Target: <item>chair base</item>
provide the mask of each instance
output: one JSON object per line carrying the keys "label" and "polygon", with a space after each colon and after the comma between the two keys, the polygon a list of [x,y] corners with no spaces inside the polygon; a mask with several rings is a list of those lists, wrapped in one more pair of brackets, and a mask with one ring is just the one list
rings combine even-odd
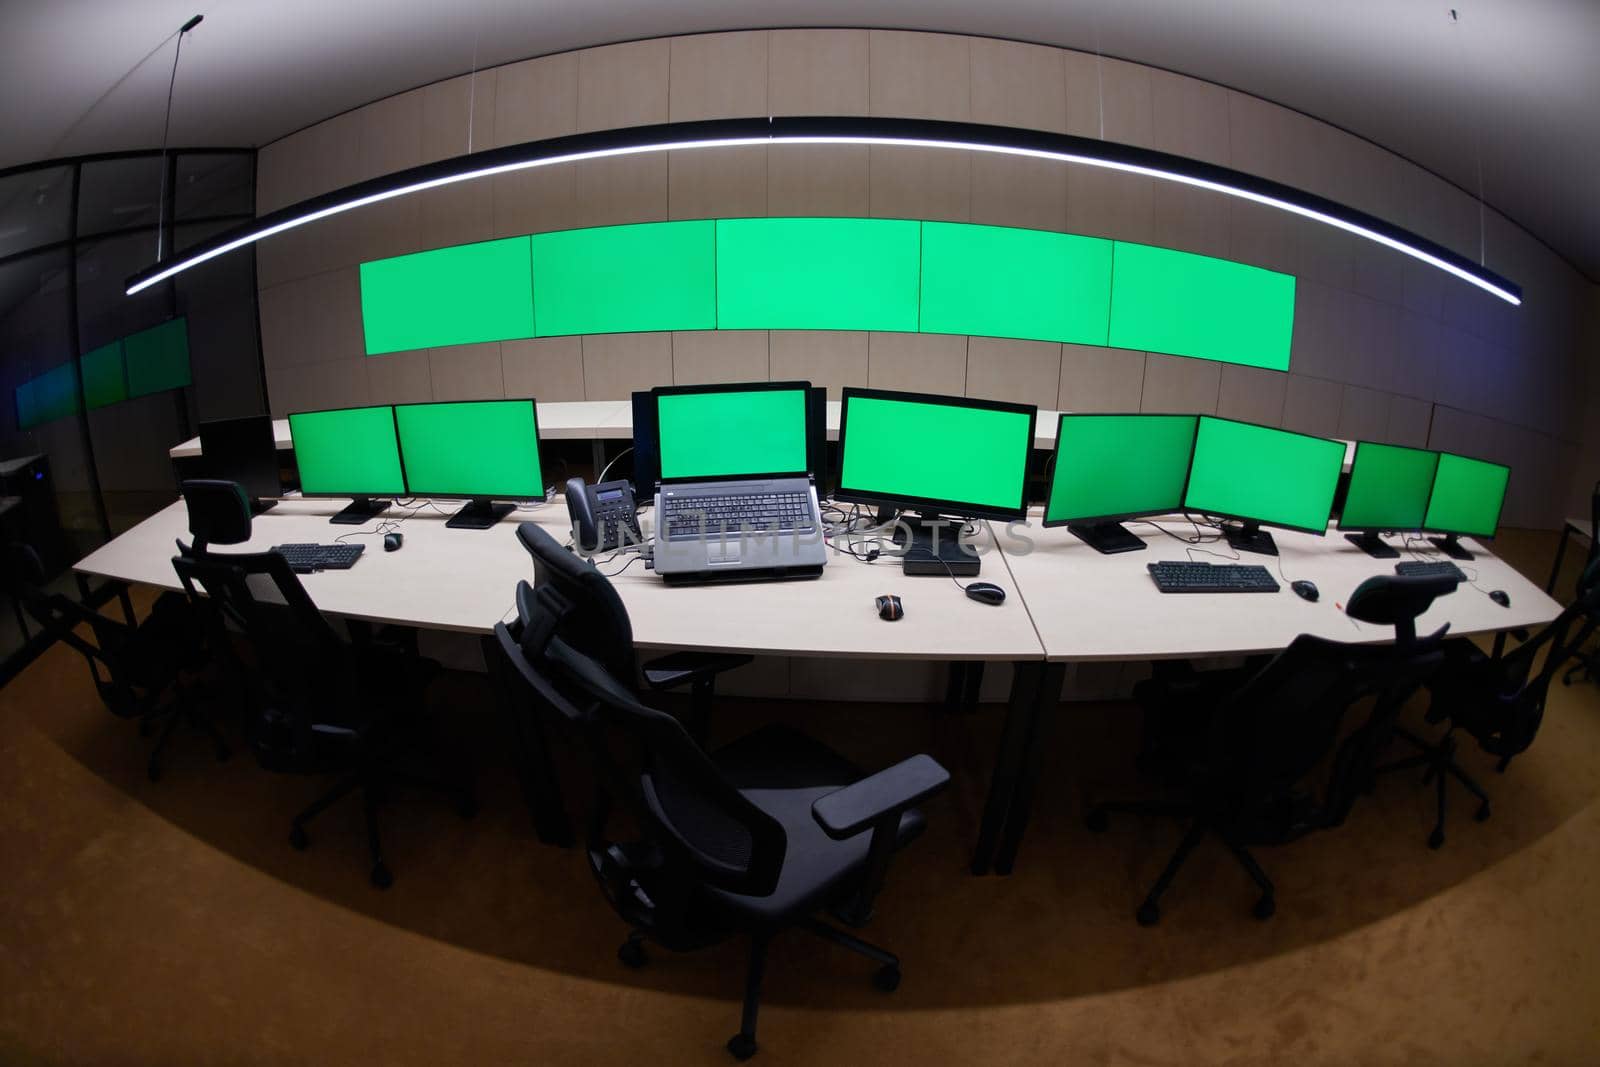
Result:
{"label": "chair base", "polygon": [[162,758],[168,744],[179,723],[186,723],[193,732],[207,735],[212,742],[216,760],[223,763],[231,757],[231,750],[212,720],[186,697],[179,697],[164,708],[155,709],[141,716],[139,726],[141,736],[149,736],[155,721],[164,720],[159,734],[147,760],[147,778],[152,782],[159,781],[162,775]]}
{"label": "chair base", "polygon": [[[1480,802],[1474,816],[1475,820],[1481,822],[1487,820],[1491,813],[1490,798],[1478,783],[1459,766],[1455,759],[1456,746],[1452,731],[1448,731],[1437,743],[1431,743],[1404,728],[1396,728],[1396,735],[1419,750],[1418,754],[1377,767],[1374,773],[1383,774],[1418,767],[1427,767],[1421,783],[1425,786],[1433,782],[1437,793],[1436,823],[1427,840],[1428,847],[1436,851],[1444,845],[1447,807],[1447,777],[1453,777]],[[1503,771],[1508,760],[1503,760],[1499,768]]]}
{"label": "chair base", "polygon": [[290,845],[301,852],[310,846],[306,824],[355,789],[361,789],[370,862],[369,880],[376,889],[389,889],[395,878],[384,860],[378,821],[378,805],[391,785],[395,784],[453,794],[458,814],[464,819],[476,815],[476,803],[471,787],[415,775],[380,766],[368,765],[344,775],[321,796],[292,819]]}
{"label": "chair base", "polygon": [[1585,681],[1594,681],[1600,678],[1600,650],[1592,650],[1588,652],[1575,654],[1575,664],[1562,675],[1562,686],[1571,686],[1576,678]]}

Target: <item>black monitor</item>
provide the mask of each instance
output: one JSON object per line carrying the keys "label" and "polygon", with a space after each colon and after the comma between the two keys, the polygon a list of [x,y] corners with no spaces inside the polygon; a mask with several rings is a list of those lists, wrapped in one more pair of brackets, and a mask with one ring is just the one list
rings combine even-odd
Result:
{"label": "black monitor", "polygon": [[539,452],[536,406],[532,398],[515,399],[408,404],[395,406],[395,420],[408,493],[414,496],[464,498],[469,502],[445,523],[450,528],[489,529],[513,509],[515,500],[544,500],[545,490]]}
{"label": "black monitor", "polygon": [[392,405],[373,406],[292,413],[287,417],[304,497],[352,497],[352,503],[331,518],[331,523],[361,525],[386,510],[392,499],[406,493]]}
{"label": "black monitor", "polygon": [[1374,558],[1398,558],[1398,550],[1380,540],[1383,532],[1421,530],[1440,454],[1427,450],[1359,440],[1356,446],[1338,525],[1349,541]]}
{"label": "black monitor", "polygon": [[906,574],[971,575],[979,573],[978,557],[960,550],[955,529],[940,538],[939,529],[948,525],[940,516],[1008,520],[1026,517],[1026,476],[1037,411],[1036,406],[968,398],[848,387],[843,390],[839,442],[840,464],[835,500],[878,506],[883,519],[891,509],[916,513],[906,517],[910,540],[904,555]]}
{"label": "black monitor", "polygon": [[1044,521],[1046,527],[1066,525],[1072,533],[1103,554],[1145,549],[1145,542],[1120,525],[1120,521],[1181,510],[1198,426],[1196,415],[1141,414],[1061,414]]}
{"label": "black monitor", "polygon": [[1326,531],[1345,456],[1345,443],[1271,427],[1201,415],[1184,502],[1185,509],[1240,522],[1238,526],[1223,524],[1228,543],[1237,550],[1276,555],[1278,550],[1270,534],[1259,529],[1262,524],[1323,535]]}
{"label": "black monitor", "polygon": [[1445,555],[1468,562],[1474,558],[1474,554],[1460,545],[1458,538],[1464,534],[1484,541],[1495,536],[1511,474],[1509,466],[1446,452],[1440,455],[1422,526],[1425,532],[1446,535],[1430,539]]}
{"label": "black monitor", "polygon": [[[708,411],[723,403],[752,410],[761,403],[783,405],[788,402],[779,394],[800,390],[804,399],[804,465],[797,470],[773,473],[811,474],[821,493],[827,466],[826,413],[826,388],[800,382],[767,382],[658,387],[632,393],[632,466],[635,494],[641,501],[650,499],[664,478],[662,457],[661,404],[667,404],[668,432],[682,423],[677,417],[699,405]],[[737,419],[720,421],[692,440],[680,432],[669,442],[665,480],[684,477],[740,477],[734,469],[722,464],[699,464],[703,474],[693,474],[684,464],[685,448],[718,448],[721,437],[732,434],[735,441],[741,433]],[[781,455],[784,447],[777,445],[768,455]]]}
{"label": "black monitor", "polygon": [[203,477],[237,482],[243,489],[249,499],[253,515],[274,507],[282,491],[273,420],[269,414],[201,422],[199,429]]}

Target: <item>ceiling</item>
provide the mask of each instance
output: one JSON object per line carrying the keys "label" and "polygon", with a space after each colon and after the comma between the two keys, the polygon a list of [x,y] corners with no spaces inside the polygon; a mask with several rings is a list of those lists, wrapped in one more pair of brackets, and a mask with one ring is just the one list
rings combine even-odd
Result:
{"label": "ceiling", "polygon": [[624,39],[763,26],[881,26],[1000,36],[1106,53],[1208,79],[1287,105],[1360,134],[1476,192],[1490,204],[1523,225],[1595,280],[1600,270],[1600,2],[1592,0],[1230,0],[760,0],[341,0],[0,0],[0,37],[7,55],[0,67],[0,168],[43,158],[159,145],[176,28],[198,11],[206,21],[185,39],[173,105],[171,143],[182,145],[259,145],[364,102],[473,69],[522,58]]}

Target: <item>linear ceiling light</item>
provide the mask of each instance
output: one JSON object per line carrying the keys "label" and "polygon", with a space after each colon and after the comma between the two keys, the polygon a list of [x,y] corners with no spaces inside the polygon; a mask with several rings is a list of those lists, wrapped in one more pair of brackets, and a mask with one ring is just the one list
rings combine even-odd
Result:
{"label": "linear ceiling light", "polygon": [[1521,303],[1521,288],[1485,267],[1434,242],[1355,209],[1279,183],[1201,161],[1144,148],[1085,137],[997,126],[929,120],[850,117],[778,117],[673,123],[573,135],[486,150],[412,168],[336,190],[266,214],[134,274],[126,281],[129,296],[214,258],[284,231],[344,212],[416,192],[505,173],[580,161],[657,152],[777,144],[856,145],[950,149],[1043,159],[1095,167],[1184,184],[1276,208],[1363,237],[1453,275],[1515,306]]}

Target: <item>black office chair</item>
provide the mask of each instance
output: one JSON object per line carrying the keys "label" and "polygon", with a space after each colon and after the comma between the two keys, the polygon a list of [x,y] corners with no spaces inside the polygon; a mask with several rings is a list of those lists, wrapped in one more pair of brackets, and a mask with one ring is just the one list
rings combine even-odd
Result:
{"label": "black office chair", "polygon": [[[1513,758],[1528,749],[1540,729],[1552,678],[1600,626],[1600,561],[1591,561],[1580,582],[1578,599],[1538,634],[1499,656],[1485,654],[1465,638],[1445,643],[1443,665],[1427,685],[1432,698],[1425,719],[1432,724],[1449,720],[1443,736],[1431,742],[1402,727],[1396,735],[1418,751],[1416,755],[1379,767],[1381,773],[1426,766],[1423,785],[1433,784],[1437,791],[1437,821],[1426,842],[1434,850],[1444,844],[1448,778],[1453,777],[1480,802],[1474,818],[1482,822],[1491,816],[1489,794],[1455,761],[1457,729],[1473,737],[1484,752],[1499,758],[1495,769],[1503,774]],[[1546,650],[1541,668],[1533,671],[1541,650]]]}
{"label": "black office chair", "polygon": [[[470,788],[405,773],[396,766],[397,749],[405,733],[420,725],[421,695],[438,666],[382,645],[352,646],[341,639],[316,607],[283,556],[276,552],[214,553],[210,546],[243,543],[251,534],[250,504],[240,485],[225,481],[197,480],[182,483],[194,546],[181,545],[172,565],[206,626],[211,644],[242,685],[247,740],[259,763],[269,770],[299,773],[343,773],[337,783],[292,820],[290,843],[299,850],[308,847],[307,823],[353,789],[362,790],[373,885],[388,889],[394,878],[383,857],[376,806],[391,784],[410,785],[451,793],[463,818],[476,811]],[[238,654],[230,627],[241,633],[251,653],[249,660]]]}
{"label": "black office chair", "polygon": [[31,546],[15,542],[7,548],[8,591],[51,638],[72,648],[84,658],[101,701],[119,718],[138,720],[141,735],[146,737],[159,722],[162,729],[147,761],[147,775],[152,782],[161,778],[163,752],[180,722],[210,737],[218,761],[228,760],[231,751],[218,730],[183,686],[183,675],[204,665],[199,621],[181,593],[160,594],[143,622],[114,620],[62,594],[47,592],[41,559]]}
{"label": "black office chair", "polygon": [[[1590,570],[1600,558],[1600,481],[1596,481],[1591,499],[1590,544],[1584,570],[1580,575],[1578,593],[1582,595],[1585,581]],[[1563,686],[1570,686],[1578,676],[1591,680],[1600,678],[1600,647],[1574,652],[1577,663],[1562,676]],[[1597,613],[1591,612],[1589,617],[1595,621],[1600,621]]]}
{"label": "black office chair", "polygon": [[[679,721],[639,702],[630,675],[617,676],[615,646],[591,652],[579,648],[600,632],[625,630],[627,614],[604,576],[547,537],[525,536],[541,585],[518,584],[516,624],[496,626],[496,637],[514,678],[577,729],[596,776],[587,834],[588,862],[610,904],[633,930],[618,955],[627,966],[643,966],[646,939],[675,951],[689,951],[743,933],[751,939],[740,1030],[726,1046],[741,1061],[756,1053],[756,1020],[768,943],[783,930],[796,926],[879,962],[875,983],[886,992],[898,988],[900,974],[898,957],[815,918],[825,910],[853,927],[868,922],[894,852],[922,832],[925,820],[916,806],[945,787],[949,774],[928,755],[918,755],[870,776],[812,738],[781,726],[763,728],[707,755]],[[624,809],[627,820],[612,819],[616,808]]]}
{"label": "black office chair", "polygon": [[[1440,647],[1446,628],[1419,640],[1414,621],[1438,596],[1454,591],[1456,579],[1385,576],[1368,579],[1350,596],[1346,612],[1354,619],[1397,627],[1394,646],[1351,645],[1304,634],[1258,669],[1210,672],[1168,672],[1137,687],[1134,694],[1146,712],[1146,765],[1158,769],[1182,799],[1167,802],[1094,805],[1086,819],[1092,832],[1107,830],[1111,812],[1190,819],[1186,834],[1135,915],[1143,926],[1159,922],[1161,898],[1195,847],[1210,833],[1219,837],[1261,892],[1252,913],[1263,920],[1275,914],[1275,887],[1248,850],[1251,845],[1276,845],[1343,824],[1358,794],[1368,788],[1377,759],[1390,740],[1400,708],[1442,661]],[[1352,708],[1370,698],[1376,701],[1364,722],[1339,741]],[[1315,772],[1328,766],[1321,782]]]}

